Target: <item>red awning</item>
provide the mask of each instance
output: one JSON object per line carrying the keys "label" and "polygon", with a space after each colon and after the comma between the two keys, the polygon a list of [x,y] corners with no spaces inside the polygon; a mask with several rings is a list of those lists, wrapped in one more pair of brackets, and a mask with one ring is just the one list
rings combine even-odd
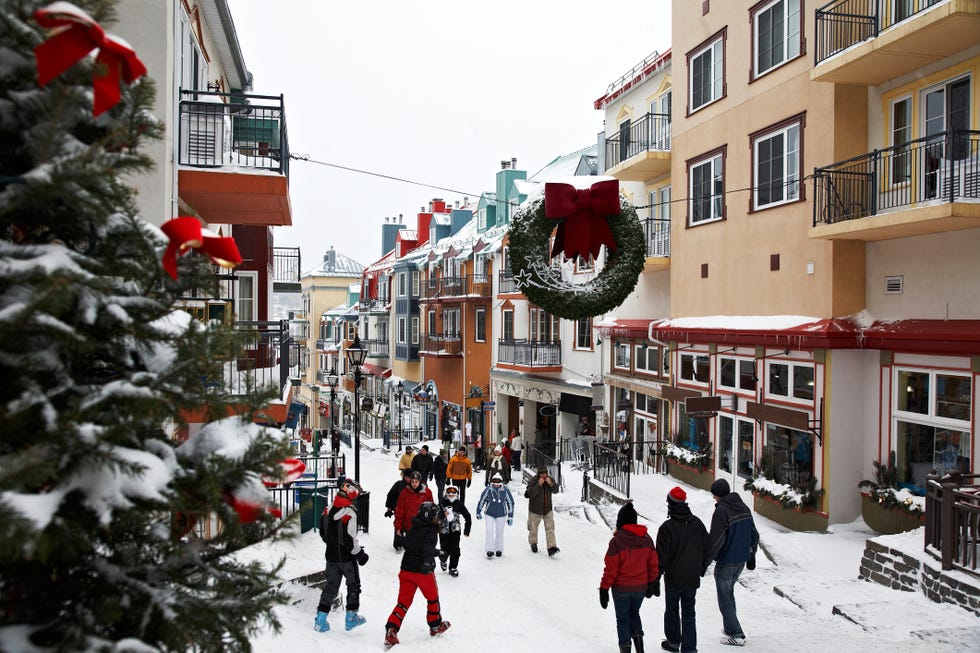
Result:
{"label": "red awning", "polygon": [[647,319],[618,319],[610,321],[599,323],[596,326],[602,334],[608,337],[635,338],[647,338],[648,330],[651,323],[660,321],[659,320]]}
{"label": "red awning", "polygon": [[382,379],[391,375],[391,369],[368,363],[364,363],[361,367],[364,372]]}

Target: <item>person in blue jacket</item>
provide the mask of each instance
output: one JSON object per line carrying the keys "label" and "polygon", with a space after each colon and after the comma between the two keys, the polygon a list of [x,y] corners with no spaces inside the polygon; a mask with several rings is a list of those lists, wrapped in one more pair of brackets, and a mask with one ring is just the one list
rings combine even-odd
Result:
{"label": "person in blue jacket", "polygon": [[750,510],[738,494],[732,493],[726,479],[717,479],[711,486],[711,492],[716,503],[709,534],[712,556],[715,562],[714,574],[719,608],[722,615],[725,635],[721,640],[722,645],[744,646],[747,638],[737,617],[734,593],[734,587],[743,569],[755,570],[755,558],[759,542],[759,535]]}
{"label": "person in blue jacket", "polygon": [[501,557],[503,552],[504,523],[508,526],[512,526],[515,504],[514,499],[508,488],[503,484],[503,480],[499,473],[495,473],[490,483],[483,491],[478,501],[476,509],[476,520],[482,520],[484,513],[487,517],[485,547],[487,558]]}

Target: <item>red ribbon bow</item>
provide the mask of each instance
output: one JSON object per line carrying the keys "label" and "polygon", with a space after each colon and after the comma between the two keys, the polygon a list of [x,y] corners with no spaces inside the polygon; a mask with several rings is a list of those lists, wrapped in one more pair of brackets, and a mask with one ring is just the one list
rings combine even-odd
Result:
{"label": "red ribbon bow", "polygon": [[545,214],[547,218],[563,220],[559,223],[551,254],[552,258],[562,251],[566,258],[572,259],[577,256],[597,258],[601,245],[616,250],[616,244],[607,217],[620,212],[619,186],[617,179],[596,182],[590,188],[578,189],[568,183],[545,183]]}
{"label": "red ribbon bow", "polygon": [[35,48],[38,71],[38,84],[43,87],[95,49],[99,48],[93,78],[94,100],[93,115],[97,116],[120,101],[120,79],[130,83],[147,73],[147,69],[130,46],[121,39],[105,33],[99,24],[79,8],[67,2],[56,2],[34,11],[34,18],[41,27],[52,30],[51,36]]}
{"label": "red ribbon bow", "polygon": [[191,248],[198,249],[209,256],[212,262],[224,268],[233,268],[243,261],[233,237],[220,237],[209,230],[203,229],[196,218],[188,216],[180,216],[163,224],[161,228],[170,240],[162,258],[163,267],[173,279],[177,279],[177,254],[182,254]]}

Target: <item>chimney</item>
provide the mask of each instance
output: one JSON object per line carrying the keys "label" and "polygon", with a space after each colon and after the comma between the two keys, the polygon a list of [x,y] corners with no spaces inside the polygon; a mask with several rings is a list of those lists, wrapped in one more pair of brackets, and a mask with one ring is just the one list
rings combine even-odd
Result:
{"label": "chimney", "polygon": [[403,214],[399,214],[398,219],[398,223],[401,224],[403,223]]}
{"label": "chimney", "polygon": [[510,162],[506,160],[502,160],[501,163],[501,169],[505,170],[509,168],[509,166]]}
{"label": "chimney", "polygon": [[511,169],[517,170],[516,169],[516,165],[517,161],[516,157],[511,159]]}
{"label": "chimney", "polygon": [[329,250],[325,253],[324,258],[324,269],[328,271],[334,271],[336,268],[336,253],[332,245]]}

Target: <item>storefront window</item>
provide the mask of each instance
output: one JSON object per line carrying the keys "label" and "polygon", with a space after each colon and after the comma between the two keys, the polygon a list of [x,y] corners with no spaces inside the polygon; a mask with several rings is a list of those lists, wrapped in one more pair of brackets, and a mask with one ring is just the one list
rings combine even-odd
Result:
{"label": "storefront window", "polygon": [[703,451],[709,444],[709,430],[707,417],[695,417],[688,414],[684,403],[676,401],[675,406],[678,413],[679,432],[675,440],[675,444],[693,451]]}
{"label": "storefront window", "polygon": [[773,424],[767,424],[766,441],[763,454],[763,474],[779,483],[785,484],[802,491],[808,490],[813,473],[814,443],[812,435],[806,431],[800,431]]}
{"label": "storefront window", "polygon": [[928,413],[929,382],[930,378],[929,372],[920,372],[901,370],[897,372],[898,381],[897,404],[896,408],[900,411],[924,414]]}

